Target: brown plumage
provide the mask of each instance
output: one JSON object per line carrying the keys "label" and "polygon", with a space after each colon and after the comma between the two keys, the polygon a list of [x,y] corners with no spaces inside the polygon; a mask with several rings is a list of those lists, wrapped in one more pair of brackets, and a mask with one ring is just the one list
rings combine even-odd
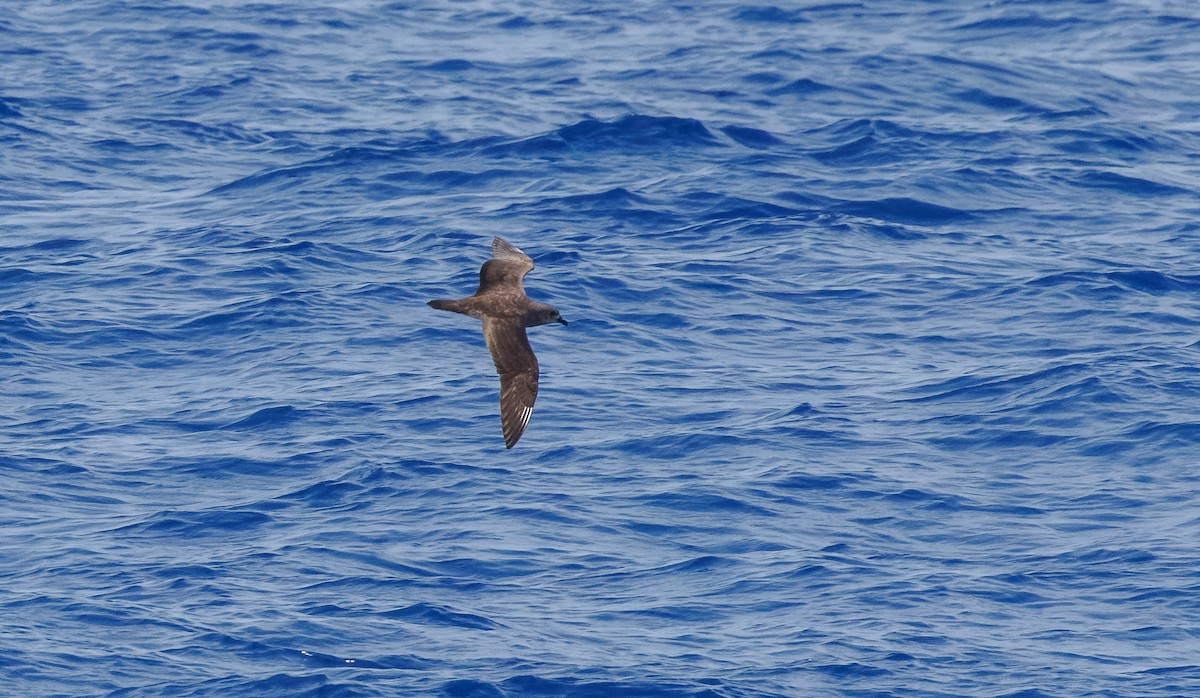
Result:
{"label": "brown plumage", "polygon": [[528,341],[525,328],[552,323],[568,324],[553,307],[529,299],[524,292],[522,279],[534,266],[532,260],[519,249],[499,237],[494,237],[492,244],[493,257],[481,266],[479,285],[474,295],[456,300],[435,300],[427,302],[432,308],[465,314],[482,320],[484,338],[500,378],[500,412],[505,446],[511,449],[522,435],[528,423],[537,396],[539,371],[537,360]]}

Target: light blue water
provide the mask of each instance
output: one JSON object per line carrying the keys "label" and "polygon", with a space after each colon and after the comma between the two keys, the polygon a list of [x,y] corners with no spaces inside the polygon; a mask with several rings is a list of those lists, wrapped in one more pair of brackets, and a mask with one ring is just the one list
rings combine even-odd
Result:
{"label": "light blue water", "polygon": [[[0,6],[0,677],[11,696],[1132,696],[1200,696],[1200,268],[1200,11],[1191,2],[879,2],[778,5],[635,3],[617,7],[535,2],[248,4],[27,1]],[[504,450],[497,413],[498,385],[475,321],[427,309],[425,300],[471,293],[492,234],[504,235],[537,261],[526,287],[572,323],[529,330],[542,367],[541,393],[529,429],[513,451]]]}

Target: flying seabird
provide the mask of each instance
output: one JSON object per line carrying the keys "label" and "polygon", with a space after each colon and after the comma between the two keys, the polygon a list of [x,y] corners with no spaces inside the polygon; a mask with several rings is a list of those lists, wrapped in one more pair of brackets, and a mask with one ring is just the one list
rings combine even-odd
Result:
{"label": "flying seabird", "polygon": [[527,298],[521,280],[534,266],[533,261],[519,249],[499,237],[494,237],[492,243],[493,258],[481,265],[479,286],[474,295],[456,300],[434,300],[427,302],[432,308],[465,314],[482,320],[483,335],[500,379],[500,415],[506,448],[511,449],[521,436],[529,421],[537,394],[539,371],[537,360],[528,341],[525,328],[553,323],[569,324],[554,307]]}

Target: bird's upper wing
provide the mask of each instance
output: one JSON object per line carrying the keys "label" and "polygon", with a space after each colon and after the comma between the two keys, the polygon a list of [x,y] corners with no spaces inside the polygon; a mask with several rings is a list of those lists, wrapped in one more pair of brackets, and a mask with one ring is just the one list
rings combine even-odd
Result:
{"label": "bird's upper wing", "polygon": [[521,280],[534,266],[533,261],[519,249],[499,237],[494,237],[492,244],[493,258],[484,263],[480,271],[480,283],[476,295],[482,294],[498,286],[510,286],[517,290],[522,290]]}
{"label": "bird's upper wing", "polygon": [[511,449],[521,436],[529,421],[537,395],[539,371],[537,360],[528,341],[523,323],[519,318],[505,318],[483,317],[483,334],[500,379],[500,414],[506,447]]}
{"label": "bird's upper wing", "polygon": [[496,235],[492,242],[493,257],[497,259],[511,259],[520,260],[529,265],[529,269],[533,267],[532,259],[515,246]]}

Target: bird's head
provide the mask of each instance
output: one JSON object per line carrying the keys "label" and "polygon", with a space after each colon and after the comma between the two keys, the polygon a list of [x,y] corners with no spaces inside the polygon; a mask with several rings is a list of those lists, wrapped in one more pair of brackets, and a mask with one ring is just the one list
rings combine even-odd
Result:
{"label": "bird's head", "polygon": [[533,326],[557,323],[568,325],[568,322],[560,315],[559,311],[549,306],[543,306],[533,313],[527,314],[527,326]]}

